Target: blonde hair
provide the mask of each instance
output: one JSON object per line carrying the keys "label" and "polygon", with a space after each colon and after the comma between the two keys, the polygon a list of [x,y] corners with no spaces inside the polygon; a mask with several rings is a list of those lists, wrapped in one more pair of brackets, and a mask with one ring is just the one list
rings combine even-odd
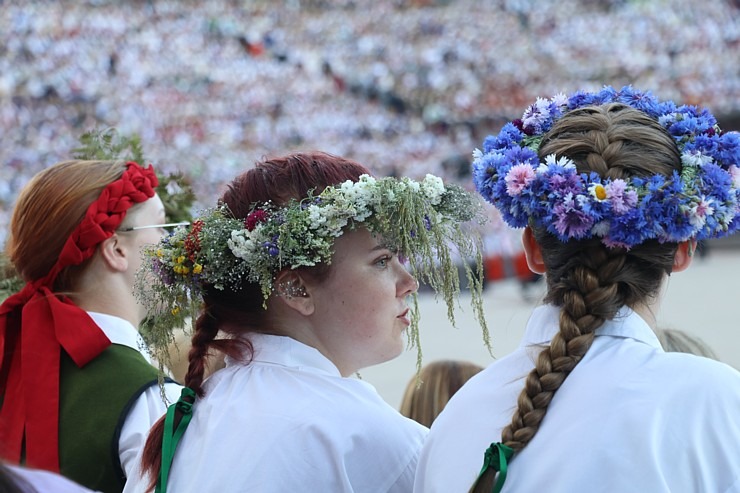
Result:
{"label": "blonde hair", "polygon": [[676,329],[656,329],[656,334],[663,348],[667,352],[679,352],[692,354],[718,360],[718,356],[703,340],[684,331]]}
{"label": "blonde hair", "polygon": [[[66,241],[83,218],[89,206],[97,199],[104,188],[122,176],[127,166],[123,161],[94,161],[72,160],[58,163],[36,174],[22,190],[14,207],[6,249],[7,256],[24,281],[32,281],[44,277],[55,264]],[[55,284],[55,289],[67,289],[72,276],[83,266],[75,266],[62,270]]]}
{"label": "blonde hair", "polygon": [[416,421],[425,426],[429,427],[444,408],[449,400],[463,385],[469,379],[484,368],[474,363],[463,361],[443,360],[430,363],[423,368],[418,377],[413,377],[409,382],[406,388],[400,408],[401,414]]}

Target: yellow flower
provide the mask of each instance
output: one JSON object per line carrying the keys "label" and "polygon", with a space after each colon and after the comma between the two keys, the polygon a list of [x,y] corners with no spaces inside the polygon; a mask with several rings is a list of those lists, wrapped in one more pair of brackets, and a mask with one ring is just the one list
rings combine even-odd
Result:
{"label": "yellow flower", "polygon": [[177,258],[175,261],[176,263],[180,264],[184,262],[186,257],[183,255],[182,255],[178,257]]}
{"label": "yellow flower", "polygon": [[157,249],[156,254],[156,256],[160,258],[163,257],[164,254],[162,249]]}
{"label": "yellow flower", "polygon": [[196,274],[200,274],[202,271],[202,265],[196,263],[193,267],[193,273]]}
{"label": "yellow flower", "polygon": [[171,311],[172,315],[176,315],[180,312],[180,308],[176,306]]}
{"label": "yellow flower", "polygon": [[190,268],[186,266],[182,266],[181,270],[181,274],[183,275],[187,275],[190,271]]}
{"label": "yellow flower", "polygon": [[606,199],[607,195],[606,190],[604,186],[600,184],[592,184],[591,188],[591,192],[594,197],[598,200],[602,201]]}

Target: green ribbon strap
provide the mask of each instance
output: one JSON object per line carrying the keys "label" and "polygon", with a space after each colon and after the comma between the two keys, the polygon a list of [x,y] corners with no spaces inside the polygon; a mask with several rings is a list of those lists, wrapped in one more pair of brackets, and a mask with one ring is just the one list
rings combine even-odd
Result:
{"label": "green ribbon strap", "polygon": [[500,493],[506,479],[508,466],[508,462],[514,454],[514,449],[499,442],[491,444],[485,452],[484,461],[479,477],[489,468],[499,473],[493,489],[493,493]]}
{"label": "green ribbon strap", "polygon": [[[176,403],[169,406],[166,415],[165,419],[162,452],[162,461],[159,476],[155,490],[155,493],[166,493],[166,489],[169,473],[177,446],[183,435],[192,417],[192,407],[196,397],[196,393],[191,389],[186,387],[182,389],[180,398]],[[175,414],[178,409],[182,415],[182,417],[176,429],[174,429]]]}

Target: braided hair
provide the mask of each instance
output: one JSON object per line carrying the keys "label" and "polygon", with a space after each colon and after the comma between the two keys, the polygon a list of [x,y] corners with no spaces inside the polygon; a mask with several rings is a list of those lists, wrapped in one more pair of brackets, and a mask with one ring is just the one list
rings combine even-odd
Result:
{"label": "braided hair", "polygon": [[[665,275],[670,274],[677,245],[650,240],[629,250],[605,247],[599,238],[562,242],[542,228],[536,227],[531,231],[541,250],[546,271],[547,289],[544,301],[560,308],[559,329],[548,346],[539,353],[534,368],[527,376],[511,421],[502,431],[501,442],[515,451],[523,449],[535,436],[555,393],[585,355],[593,343],[595,330],[606,321],[614,318],[621,307],[644,304],[657,295]],[[550,154],[569,157],[576,165],[579,172],[595,172],[604,178],[627,178],[631,176],[670,175],[673,170],[680,171],[681,163],[679,152],[673,139],[660,124],[643,112],[618,103],[577,109],[561,117],[543,138],[538,152],[541,159]],[[490,467],[471,488],[472,493],[491,492],[496,473]]]}
{"label": "braided hair", "polygon": [[[356,162],[321,152],[293,154],[261,161],[253,168],[236,177],[228,186],[219,203],[227,206],[235,218],[245,219],[255,205],[270,202],[277,205],[285,205],[292,199],[305,198],[312,189],[317,195],[325,188],[348,180],[357,181],[362,174],[370,174],[367,168]],[[245,279],[237,290],[221,290],[211,286],[204,286],[202,310],[196,321],[188,358],[189,364],[184,384],[202,398],[204,394],[203,384],[208,357],[211,351],[216,350],[243,361],[250,361],[253,355],[253,348],[248,339],[237,337],[241,334],[263,330],[268,323],[268,314],[263,305],[263,295],[260,285]],[[146,444],[142,459],[142,469],[151,479],[149,490],[154,488],[161,467],[164,417],[153,426]],[[303,269],[305,274],[319,280],[327,275],[329,269],[325,264]],[[176,410],[175,428],[182,417]],[[217,339],[218,333],[224,333],[227,337]]]}

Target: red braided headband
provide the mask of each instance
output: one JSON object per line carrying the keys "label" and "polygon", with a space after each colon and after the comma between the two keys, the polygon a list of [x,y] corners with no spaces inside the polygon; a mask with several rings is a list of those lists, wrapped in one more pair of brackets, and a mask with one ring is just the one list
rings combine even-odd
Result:
{"label": "red braided headband", "polygon": [[79,367],[83,367],[110,345],[110,341],[86,313],[65,296],[55,295],[52,291],[54,281],[64,268],[80,264],[92,256],[101,242],[111,237],[124,219],[129,208],[154,196],[158,180],[151,165],[144,169],[134,162],[129,162],[121,178],[107,185],[97,200],[90,205],[83,219],[67,240],[56,263],[45,277],[28,282],[21,291],[10,297],[0,305],[0,394],[3,402],[0,411],[0,456],[13,463],[20,463],[24,441],[26,465],[59,472],[58,434],[60,350],[64,350]]}

